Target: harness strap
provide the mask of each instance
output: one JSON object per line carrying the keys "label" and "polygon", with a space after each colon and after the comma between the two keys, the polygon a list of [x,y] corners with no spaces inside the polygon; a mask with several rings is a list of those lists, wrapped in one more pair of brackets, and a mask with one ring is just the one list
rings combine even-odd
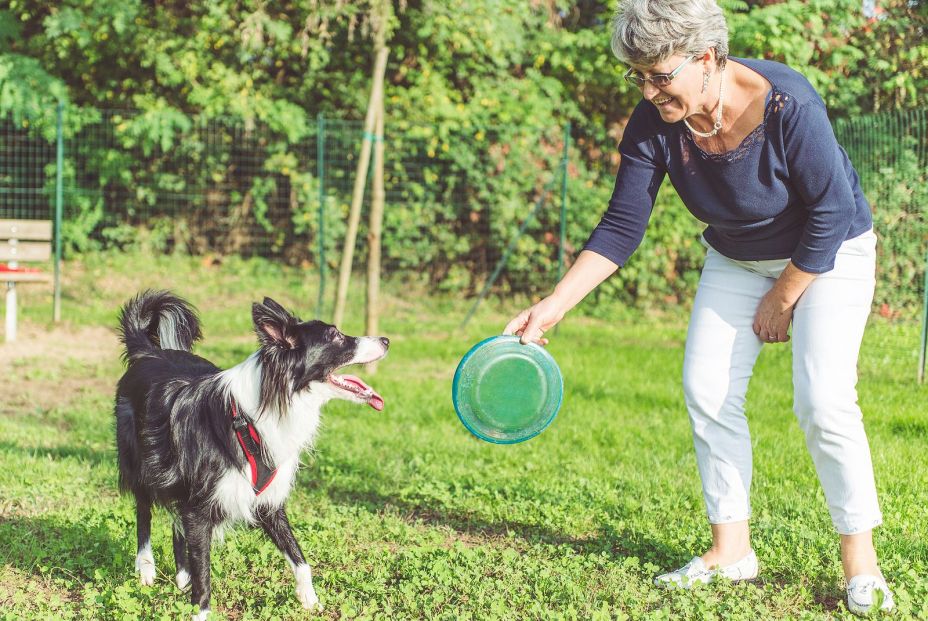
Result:
{"label": "harness strap", "polygon": [[239,414],[234,399],[231,406],[232,424],[234,432],[250,466],[251,476],[251,484],[256,496],[261,494],[272,482],[277,472],[277,468],[272,468],[262,459],[260,447],[261,442],[260,437],[251,420],[243,413]]}

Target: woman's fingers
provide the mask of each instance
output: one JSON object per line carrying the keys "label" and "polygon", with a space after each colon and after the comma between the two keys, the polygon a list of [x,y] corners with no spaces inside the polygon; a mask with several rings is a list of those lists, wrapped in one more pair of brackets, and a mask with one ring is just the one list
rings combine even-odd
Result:
{"label": "woman's fingers", "polygon": [[506,325],[503,332],[504,335],[512,335],[522,331],[524,328],[529,317],[529,309],[521,312]]}
{"label": "woman's fingers", "polygon": [[791,321],[791,312],[775,320],[764,321],[759,318],[755,319],[753,328],[755,333],[761,341],[768,343],[786,342],[790,341],[789,328]]}
{"label": "woman's fingers", "polygon": [[538,313],[534,313],[529,309],[521,313],[508,323],[503,332],[504,335],[514,335],[519,336],[521,344],[536,343],[540,345],[548,345],[548,338],[543,338],[544,330],[542,326],[544,322],[540,317]]}
{"label": "woman's fingers", "polygon": [[533,342],[541,343],[544,332],[540,326],[541,322],[537,315],[533,314],[529,319],[522,332],[520,339],[522,344]]}
{"label": "woman's fingers", "polygon": [[556,302],[550,297],[536,304],[520,313],[506,325],[503,334],[519,336],[522,344],[533,343],[545,346],[549,340],[543,337],[544,333],[554,325],[563,317],[563,313],[559,309]]}

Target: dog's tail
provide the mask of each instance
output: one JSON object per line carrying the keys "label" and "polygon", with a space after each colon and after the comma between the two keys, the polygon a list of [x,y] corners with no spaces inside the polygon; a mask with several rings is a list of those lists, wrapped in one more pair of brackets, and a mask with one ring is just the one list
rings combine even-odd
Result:
{"label": "dog's tail", "polygon": [[130,361],[141,356],[150,354],[159,349],[170,349],[190,351],[194,342],[200,339],[202,335],[198,318],[195,309],[186,301],[167,291],[159,291],[145,290],[129,300],[121,309],[119,318],[120,330],[120,339],[125,345],[124,357]]}

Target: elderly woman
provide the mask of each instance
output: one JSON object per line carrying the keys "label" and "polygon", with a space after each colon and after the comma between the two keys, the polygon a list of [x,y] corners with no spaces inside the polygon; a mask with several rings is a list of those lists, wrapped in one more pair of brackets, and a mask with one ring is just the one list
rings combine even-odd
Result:
{"label": "elderly woman", "polygon": [[683,385],[713,541],[711,548],[679,569],[656,577],[656,584],[686,586],[721,575],[734,581],[754,579],[759,573],[749,534],[752,453],[744,402],[753,367],[763,345],[788,342],[792,323],[794,408],[824,491],[835,529],[840,535],[849,609],[857,613],[893,608],[893,599],[877,563],[870,530],[881,523],[870,453],[855,390],[858,354],[874,291],[875,243],[870,210],[846,153],[836,142],[822,99],[802,75],[777,62],[728,57],[726,20],[714,0],[623,0],[613,24],[612,49],[630,68],[624,77],[641,90],[642,98],[630,118],[620,144],[621,162],[609,207],[572,267],[549,296],[517,315],[504,330],[526,342],[548,342],[541,336],[630,257],[641,241],[661,182],[666,174],[689,210],[707,226],[702,236],[706,257],[690,320],[684,358]]}

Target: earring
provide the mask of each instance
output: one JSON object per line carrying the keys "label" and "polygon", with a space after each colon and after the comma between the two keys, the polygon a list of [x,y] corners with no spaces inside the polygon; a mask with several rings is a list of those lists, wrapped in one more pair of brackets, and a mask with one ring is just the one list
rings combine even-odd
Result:
{"label": "earring", "polygon": [[707,89],[710,76],[711,75],[707,72],[704,73],[704,78],[701,92],[704,93]]}

